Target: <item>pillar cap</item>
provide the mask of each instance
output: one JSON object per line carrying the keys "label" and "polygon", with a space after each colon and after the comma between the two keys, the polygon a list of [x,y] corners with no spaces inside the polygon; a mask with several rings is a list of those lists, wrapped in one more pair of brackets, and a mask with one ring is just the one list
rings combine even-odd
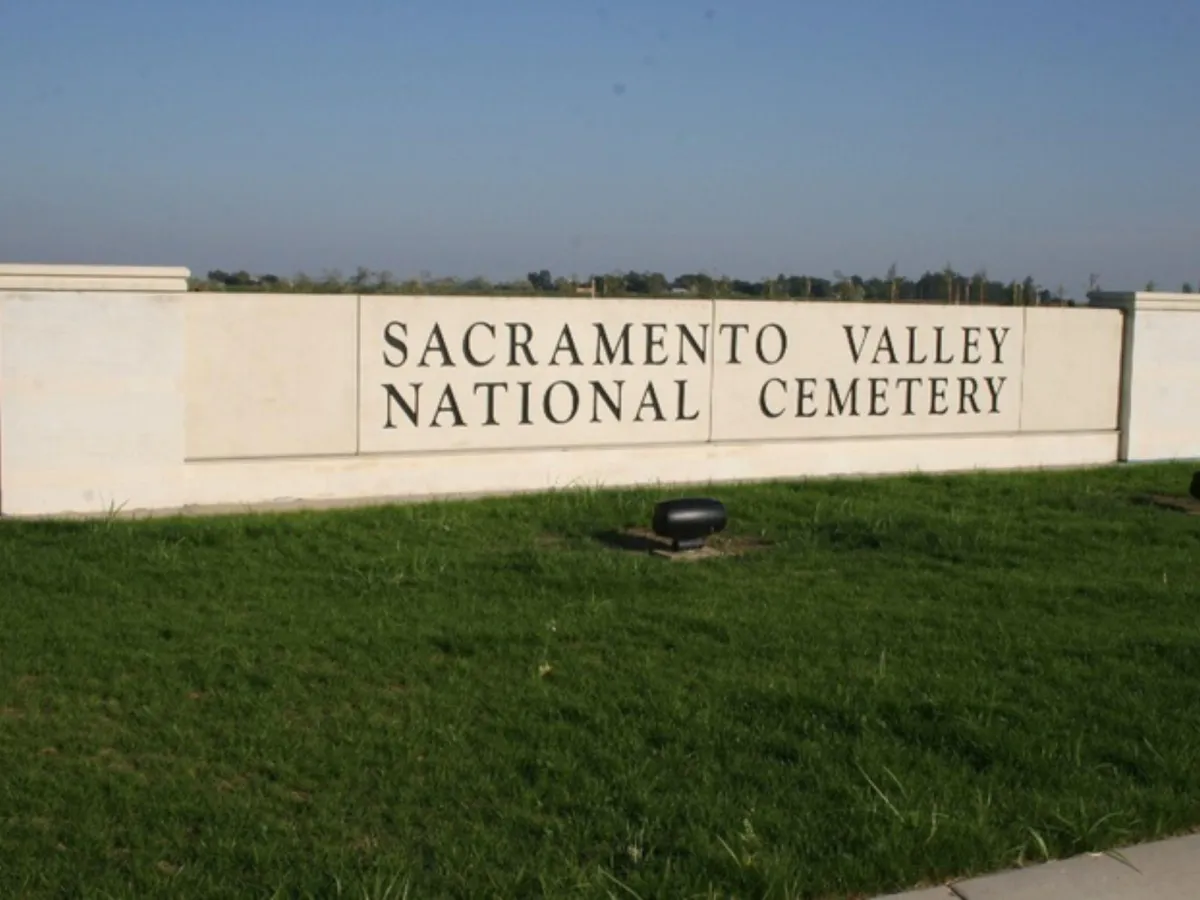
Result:
{"label": "pillar cap", "polygon": [[13,264],[0,263],[0,291],[82,291],[149,292],[162,293],[187,291],[190,271],[187,267],[157,267],[89,265]]}
{"label": "pillar cap", "polygon": [[1200,312],[1200,293],[1144,292],[1145,291],[1123,292],[1097,291],[1088,295],[1089,305],[1095,307],[1124,309],[1133,311],[1142,310],[1186,311]]}

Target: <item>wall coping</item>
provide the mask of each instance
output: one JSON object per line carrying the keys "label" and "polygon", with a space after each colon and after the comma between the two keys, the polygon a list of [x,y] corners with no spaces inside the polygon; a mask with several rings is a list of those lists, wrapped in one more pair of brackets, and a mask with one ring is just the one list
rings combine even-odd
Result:
{"label": "wall coping", "polygon": [[1133,311],[1144,310],[1185,312],[1186,311],[1200,312],[1200,294],[1194,293],[1150,292],[1137,291],[1131,292],[1113,292],[1101,291],[1089,295],[1089,305],[1098,307],[1119,309]]}
{"label": "wall coping", "polygon": [[187,291],[191,271],[185,267],[155,267],[133,266],[22,264],[0,263],[0,291],[97,291],[166,293]]}

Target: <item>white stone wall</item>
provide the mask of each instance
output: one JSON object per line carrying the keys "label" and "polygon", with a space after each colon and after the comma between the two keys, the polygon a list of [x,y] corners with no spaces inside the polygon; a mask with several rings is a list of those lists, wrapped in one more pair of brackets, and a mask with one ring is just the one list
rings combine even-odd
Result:
{"label": "white stone wall", "polygon": [[183,294],[56,291],[0,294],[0,513],[11,514],[112,511],[178,505],[184,480]]}
{"label": "white stone wall", "polygon": [[1089,465],[1116,461],[1124,421],[1133,459],[1200,454],[1200,426],[1182,413],[1195,405],[1200,364],[1194,307],[1129,311],[1120,308],[1053,309],[813,302],[277,295],[44,290],[0,292],[0,513],[25,515],[494,493],[578,486],[697,483],[832,475]]}
{"label": "white stone wall", "polygon": [[1149,308],[1138,310],[1134,322],[1134,350],[1131,375],[1131,411],[1127,459],[1132,462],[1165,459],[1200,459],[1200,304],[1188,311]]}
{"label": "white stone wall", "polygon": [[572,488],[773,480],[810,477],[1083,466],[1113,463],[1117,455],[1116,432],[1082,433],[715,443],[600,448],[592,447],[511,451],[200,462],[185,467],[185,491],[189,504],[230,508],[309,501],[326,502],[373,498],[410,499],[435,496],[467,496]]}
{"label": "white stone wall", "polygon": [[1122,311],[1125,322],[1123,365],[1122,440],[1121,459],[1133,462],[1178,459],[1200,459],[1200,294],[1134,293],[1101,293],[1092,300],[1095,305]]}
{"label": "white stone wall", "polygon": [[217,293],[191,293],[185,299],[186,399],[186,459],[351,455],[357,451],[358,297],[351,295],[248,295]]}

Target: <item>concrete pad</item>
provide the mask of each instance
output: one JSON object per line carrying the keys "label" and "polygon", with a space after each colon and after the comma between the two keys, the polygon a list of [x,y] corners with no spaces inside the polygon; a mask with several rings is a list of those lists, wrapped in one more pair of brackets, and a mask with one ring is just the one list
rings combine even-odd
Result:
{"label": "concrete pad", "polygon": [[955,892],[966,900],[1194,900],[1200,896],[1200,835],[1117,850],[1114,854],[1088,855],[964,881],[955,885]]}
{"label": "concrete pad", "polygon": [[1143,874],[1147,882],[1152,885],[1156,897],[1200,897],[1200,834],[1131,847],[1119,851],[1121,857]]}
{"label": "concrete pad", "polygon": [[1137,872],[1108,856],[1089,856],[1054,862],[967,880],[956,885],[955,890],[965,900],[1134,900],[1150,900],[1144,880]]}
{"label": "concrete pad", "polygon": [[1200,834],[1119,849],[1108,854],[1088,854],[1070,859],[992,874],[941,887],[921,889],[874,898],[878,900],[1195,900],[1200,897],[1200,838]]}
{"label": "concrete pad", "polygon": [[958,895],[948,887],[941,886],[934,888],[920,889],[900,894],[896,894],[875,898],[875,900],[959,900]]}

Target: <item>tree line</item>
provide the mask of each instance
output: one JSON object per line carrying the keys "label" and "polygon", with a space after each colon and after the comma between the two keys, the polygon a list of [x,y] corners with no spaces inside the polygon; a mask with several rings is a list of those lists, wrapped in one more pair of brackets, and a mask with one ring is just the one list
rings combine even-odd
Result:
{"label": "tree line", "polygon": [[[439,294],[443,295],[647,297],[693,297],[709,299],[803,299],[869,302],[909,302],[1030,306],[1039,305],[1075,305],[1078,301],[1067,296],[1062,285],[1052,291],[1031,276],[1007,281],[991,279],[985,269],[966,275],[948,265],[939,272],[927,271],[916,279],[900,275],[893,264],[883,277],[865,277],[835,272],[832,278],[784,274],[755,281],[696,272],[671,278],[659,272],[617,272],[591,276],[587,279],[556,277],[547,269],[530,272],[522,279],[495,281],[484,278],[434,277],[425,272],[419,277],[400,280],[390,272],[359,267],[351,276],[332,269],[316,277],[301,273],[291,277],[235,271],[210,270],[204,278],[191,278],[191,290],[302,293],[350,293],[416,295]],[[1099,289],[1098,275],[1089,278],[1089,293]],[[1191,294],[1193,287],[1186,283],[1181,290]],[[1144,289],[1155,290],[1153,281]]]}

